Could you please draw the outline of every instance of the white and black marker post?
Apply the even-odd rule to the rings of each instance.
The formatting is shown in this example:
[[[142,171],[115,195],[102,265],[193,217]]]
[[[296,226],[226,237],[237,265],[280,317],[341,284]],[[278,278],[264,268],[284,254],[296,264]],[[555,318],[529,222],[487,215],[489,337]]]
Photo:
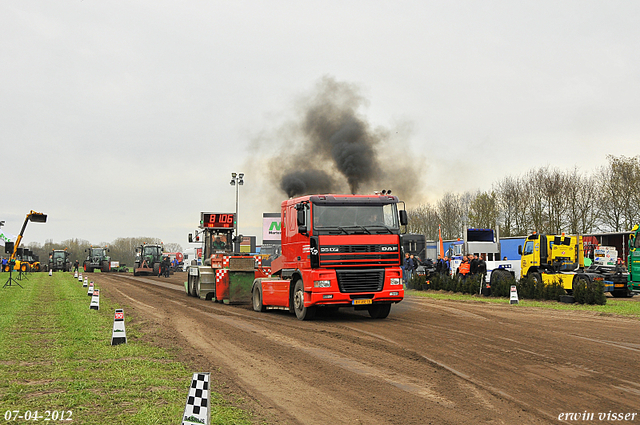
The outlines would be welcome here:
[[[82,274],[79,274],[78,277],[79,282],[83,283],[81,282],[83,281]]]
[[[209,383],[210,373],[194,373],[183,416],[182,425],[204,425],[210,425],[209,402]]]
[[[124,318],[124,314],[123,309],[116,309],[114,319],[112,336],[111,345],[127,344],[125,327]]]
[[[94,291],[94,286],[93,282],[91,282],[88,287],[88,291],[87,295],[90,296],[92,296]],[[83,286],[83,287],[86,286],[86,282]]]
[[[90,306],[90,310],[91,309],[99,310],[99,291],[98,289],[94,289],[92,295]]]
[[[519,303],[516,285],[512,285],[510,289],[510,304],[519,304]]]

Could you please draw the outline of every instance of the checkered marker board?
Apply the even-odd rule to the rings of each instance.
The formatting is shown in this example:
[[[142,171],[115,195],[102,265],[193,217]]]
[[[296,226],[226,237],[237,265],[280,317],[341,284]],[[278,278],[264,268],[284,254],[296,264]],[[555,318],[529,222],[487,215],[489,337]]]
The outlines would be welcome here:
[[[111,345],[126,344],[127,342],[125,326],[124,317],[124,313],[122,309],[116,309],[115,312],[114,319],[112,336]]]
[[[92,293],[92,296],[90,304],[90,309],[100,310],[99,309],[99,291],[98,289],[94,289]]]
[[[210,421],[209,406],[209,383],[210,373],[194,373],[185,408],[182,423],[182,425],[200,424],[209,425]]]
[[[215,277],[216,283],[220,283],[228,273],[228,269],[217,269],[215,273]]]

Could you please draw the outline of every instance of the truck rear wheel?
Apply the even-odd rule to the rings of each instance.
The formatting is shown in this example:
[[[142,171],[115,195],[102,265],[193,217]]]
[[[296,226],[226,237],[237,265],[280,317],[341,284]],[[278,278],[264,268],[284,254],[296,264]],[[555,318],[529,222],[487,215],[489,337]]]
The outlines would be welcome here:
[[[263,304],[262,297],[262,288],[260,283],[254,285],[252,296],[253,311],[262,312],[266,311],[266,309]]]
[[[616,298],[629,298],[633,297],[633,293],[632,293],[627,289],[623,290],[616,290],[611,292],[612,296]]]
[[[375,319],[383,319],[387,317],[388,317],[391,308],[391,304],[376,304],[368,307],[368,311],[370,316]]]
[[[316,308],[315,306],[309,307],[304,307],[304,288],[303,283],[301,279],[296,281],[294,288],[293,301],[294,310],[296,317],[300,320],[311,320],[315,316]]]

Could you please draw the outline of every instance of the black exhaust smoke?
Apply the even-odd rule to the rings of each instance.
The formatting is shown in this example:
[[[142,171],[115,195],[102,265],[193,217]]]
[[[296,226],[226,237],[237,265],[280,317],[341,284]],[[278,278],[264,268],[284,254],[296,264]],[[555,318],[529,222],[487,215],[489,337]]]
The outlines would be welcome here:
[[[272,177],[277,178],[277,185],[290,197],[316,193],[332,193],[349,191],[354,194],[360,191],[370,193],[376,189],[392,189],[396,193],[407,198],[413,195],[404,192],[415,186],[416,173],[412,164],[415,158],[399,158],[397,150],[390,149],[389,142],[391,131],[379,128],[373,129],[357,110],[368,104],[355,85],[338,81],[326,75],[319,81],[311,95],[302,101],[299,107],[300,119],[280,129],[279,139],[289,146],[282,150],[280,156],[269,161]]]

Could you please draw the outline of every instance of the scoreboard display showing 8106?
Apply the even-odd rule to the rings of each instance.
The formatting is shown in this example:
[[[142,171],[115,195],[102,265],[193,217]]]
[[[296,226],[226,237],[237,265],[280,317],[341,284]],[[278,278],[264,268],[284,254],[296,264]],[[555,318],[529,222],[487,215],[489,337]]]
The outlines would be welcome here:
[[[236,213],[221,213],[201,212],[200,228],[205,228],[217,230],[230,229],[234,229],[235,224],[236,220]]]

